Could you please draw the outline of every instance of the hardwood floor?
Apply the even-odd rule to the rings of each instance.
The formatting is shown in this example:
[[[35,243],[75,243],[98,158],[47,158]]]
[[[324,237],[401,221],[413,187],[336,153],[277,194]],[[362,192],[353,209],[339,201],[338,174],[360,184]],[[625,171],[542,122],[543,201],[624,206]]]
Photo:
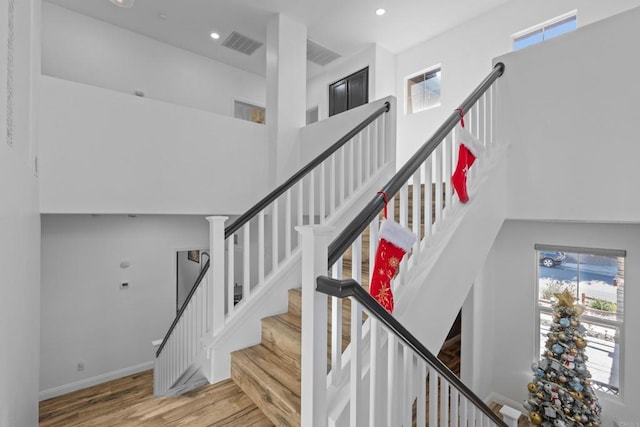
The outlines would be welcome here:
[[[55,398],[40,402],[40,426],[63,426],[67,427],[86,426],[192,426],[196,427],[205,426],[273,426],[251,400],[230,380],[213,385],[205,386],[179,397],[171,398],[154,398],[152,390],[153,375],[151,370],[116,380]]]
[[[153,379],[152,371],[147,371],[40,402],[40,427],[59,426],[71,427],[86,426],[141,426],[145,427],[158,426],[256,426],[274,426],[233,381],[229,380],[213,385],[205,386],[179,397],[173,398],[155,398],[152,393]],[[460,342],[458,336],[448,340],[438,356],[456,373],[459,373]]]

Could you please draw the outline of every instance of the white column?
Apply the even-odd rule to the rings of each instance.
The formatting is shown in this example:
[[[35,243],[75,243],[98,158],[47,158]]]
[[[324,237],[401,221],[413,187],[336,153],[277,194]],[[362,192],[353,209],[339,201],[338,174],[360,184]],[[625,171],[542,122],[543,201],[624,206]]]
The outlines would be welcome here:
[[[298,169],[299,155],[299,148],[297,142],[298,132],[301,127],[305,126],[306,114],[306,48],[307,30],[305,26],[279,13],[268,23],[267,30],[266,63],[267,90],[266,123],[269,134],[269,159],[271,184],[275,185],[282,182]]]
[[[301,374],[301,425],[318,427],[327,425],[327,301],[327,295],[315,291],[316,285],[316,277],[320,275],[326,275],[328,271],[328,247],[331,228],[319,226],[303,226],[296,228],[300,235],[302,252],[302,311]]]
[[[224,322],[225,312],[224,308],[225,304],[225,277],[224,273],[225,269],[224,231],[224,225],[228,217],[224,216],[212,216],[207,218],[210,224],[210,265],[207,277],[209,289],[211,289],[210,298],[208,302],[210,317],[207,322],[211,329],[212,336],[215,336],[224,326]]]

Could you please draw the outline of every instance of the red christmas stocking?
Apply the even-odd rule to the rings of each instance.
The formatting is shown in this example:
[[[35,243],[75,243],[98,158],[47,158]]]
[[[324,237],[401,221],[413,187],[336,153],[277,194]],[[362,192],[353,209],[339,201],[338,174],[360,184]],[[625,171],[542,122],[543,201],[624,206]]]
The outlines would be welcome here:
[[[369,290],[371,295],[391,314],[394,308],[394,301],[391,289],[391,281],[395,276],[399,265],[405,253],[409,251],[416,240],[416,236],[409,230],[403,227],[394,221],[384,219],[380,228],[380,239],[376,254],[373,272]]]
[[[479,141],[462,126],[460,136],[461,140],[460,144],[456,169],[451,178],[453,186],[461,202],[464,203],[468,202],[469,198],[466,185],[467,179],[467,172],[474,162],[476,158],[484,149],[481,142]]]

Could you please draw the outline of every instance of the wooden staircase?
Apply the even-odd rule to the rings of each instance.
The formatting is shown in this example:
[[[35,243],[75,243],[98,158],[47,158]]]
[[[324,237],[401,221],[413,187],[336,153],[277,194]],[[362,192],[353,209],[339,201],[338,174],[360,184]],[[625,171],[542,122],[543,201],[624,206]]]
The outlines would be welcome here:
[[[273,423],[278,426],[300,426],[301,362],[301,289],[291,289],[289,293],[288,312],[262,319],[262,340],[261,344],[233,352],[231,356],[231,378],[265,415]],[[367,227],[362,238],[362,285],[368,288],[368,278],[370,233]],[[342,346],[344,351],[350,341],[350,299],[344,299],[342,308],[343,312],[343,327]],[[343,255],[343,277],[351,277],[352,259],[351,248]],[[454,368],[459,368],[459,341],[456,341],[458,357],[448,358]],[[411,228],[412,198],[408,198],[409,222]],[[329,335],[327,348],[329,364],[331,359],[331,338]],[[420,202],[424,205],[424,186],[422,184]],[[395,212],[399,214],[399,200],[395,200]],[[435,212],[435,200],[432,200],[432,213]],[[446,189],[443,188],[443,203]],[[435,195],[435,183],[432,189]],[[421,215],[422,222],[425,215]]]
[[[300,426],[301,350],[301,289],[289,290],[289,312],[262,319],[262,343],[251,347],[233,352],[231,356],[231,378],[258,407],[272,423],[278,426]]]

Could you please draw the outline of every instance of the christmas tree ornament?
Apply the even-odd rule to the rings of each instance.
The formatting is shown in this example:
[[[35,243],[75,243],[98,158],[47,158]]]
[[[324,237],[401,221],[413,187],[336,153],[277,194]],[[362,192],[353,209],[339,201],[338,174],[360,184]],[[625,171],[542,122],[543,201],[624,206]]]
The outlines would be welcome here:
[[[541,425],[543,420],[541,415],[537,412],[533,412],[531,413],[530,414],[530,419],[532,423],[537,425]]]
[[[391,287],[391,283],[396,274],[401,261],[406,253],[410,251],[417,238],[411,231],[392,220],[387,219],[386,205],[389,201],[385,192],[379,192],[384,195],[385,201],[384,218],[380,225],[379,235],[380,239],[376,253],[373,272],[369,290],[371,295],[391,314],[394,308],[394,301]]]
[[[455,133],[459,140],[458,159],[456,169],[451,178],[452,184],[458,196],[459,200],[463,203],[467,203],[469,199],[467,191],[467,172],[484,149],[483,144],[464,127],[464,112],[460,109],[456,109],[460,115],[460,130]]]

